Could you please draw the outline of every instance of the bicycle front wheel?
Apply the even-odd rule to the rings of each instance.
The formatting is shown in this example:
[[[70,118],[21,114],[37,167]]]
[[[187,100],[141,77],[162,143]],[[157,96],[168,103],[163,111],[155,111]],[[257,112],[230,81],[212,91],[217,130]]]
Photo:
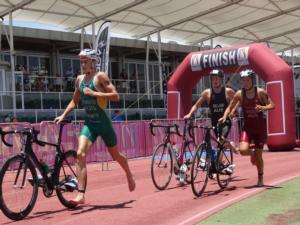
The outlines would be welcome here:
[[[13,220],[20,220],[26,217],[30,213],[34,206],[36,202],[38,194],[38,184],[37,175],[34,166],[30,160],[21,155],[17,155],[7,160],[3,166],[0,173],[0,207],[4,214],[9,218]]]
[[[210,167],[211,162],[207,160],[207,149],[205,144],[201,144],[198,148],[193,158],[191,172],[191,182],[192,190],[195,196],[199,197],[204,191],[206,187],[208,180],[208,178]]]
[[[173,160],[171,150],[165,143],[161,143],[163,144],[158,145],[154,151],[152,158],[151,167],[151,175],[153,183],[158,190],[164,190],[169,184],[172,176],[173,168]]]
[[[192,168],[191,170],[192,165],[193,157],[196,151],[196,145],[193,141],[189,141],[185,146],[183,156],[183,163],[185,163],[187,167],[186,176],[186,182],[189,184],[191,184],[191,174]]]
[[[77,183],[76,168],[76,164],[77,154],[75,150],[70,150],[66,152],[65,152],[62,159],[59,162],[55,169],[56,171],[56,190],[57,196],[59,200],[65,207],[70,208],[75,208],[74,204],[70,204],[70,200],[74,199],[76,197],[78,188]]]
[[[217,179],[219,187],[222,189],[226,188],[228,186],[229,182],[231,179],[231,175],[233,171],[230,171],[229,166],[232,166],[233,164],[233,155],[232,150],[228,149],[225,149],[223,146],[230,146],[230,144],[228,143],[224,143],[220,149],[218,152],[217,158],[217,160],[218,158],[216,167],[217,171]]]

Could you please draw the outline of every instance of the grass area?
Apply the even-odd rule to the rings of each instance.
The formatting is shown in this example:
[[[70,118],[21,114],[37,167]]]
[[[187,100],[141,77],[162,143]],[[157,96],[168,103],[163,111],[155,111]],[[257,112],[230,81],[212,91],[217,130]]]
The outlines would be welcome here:
[[[250,198],[244,200],[221,211],[198,224],[199,225],[269,225],[300,225],[300,179],[298,178],[266,190]]]

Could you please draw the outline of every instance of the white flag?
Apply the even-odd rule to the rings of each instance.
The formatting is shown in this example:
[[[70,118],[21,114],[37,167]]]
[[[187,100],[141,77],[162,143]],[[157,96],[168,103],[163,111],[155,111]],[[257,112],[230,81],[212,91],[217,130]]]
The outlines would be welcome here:
[[[109,53],[110,40],[110,36],[111,22],[109,21],[105,21],[100,27],[98,31],[96,42],[95,50],[96,50],[98,58],[96,66],[96,70],[98,71],[102,71],[108,74]]]

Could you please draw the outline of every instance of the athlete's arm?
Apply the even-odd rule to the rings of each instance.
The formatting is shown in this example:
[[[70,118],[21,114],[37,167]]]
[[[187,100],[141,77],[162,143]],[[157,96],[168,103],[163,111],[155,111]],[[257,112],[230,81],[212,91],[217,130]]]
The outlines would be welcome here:
[[[238,116],[238,114],[237,110],[240,105],[240,101],[239,103],[237,103],[231,111],[229,115],[229,116],[231,119],[237,116]]]
[[[241,91],[237,91],[233,97],[232,101],[229,104],[224,113],[223,118],[222,116],[219,120],[219,123],[224,123],[231,112],[233,112],[234,109],[235,111],[239,104],[240,106],[241,98]]]
[[[82,79],[82,75],[80,76],[78,76],[75,83],[75,88],[72,99],[71,100],[65,110],[62,115],[59,116],[54,119],[54,122],[59,123],[71,112],[75,109],[74,108],[78,105],[80,99],[80,95],[79,88],[80,79]]]
[[[230,88],[226,88],[226,98],[229,103],[233,98],[235,94],[235,91],[234,90]]]
[[[232,100],[235,94],[235,91],[231,88],[226,88],[226,98],[228,103],[230,103]],[[238,109],[239,104],[236,104],[235,106],[230,113],[229,116],[231,118],[235,117],[237,113],[236,114],[237,107]]]
[[[263,104],[264,105],[256,105],[255,109],[260,112],[261,111],[265,111],[270,110],[275,108],[275,105],[272,100],[264,89],[259,89],[258,93],[259,97],[261,100]]]
[[[196,103],[193,105],[188,114],[183,117],[187,119],[190,118],[197,109],[198,108],[200,107],[202,103],[206,101],[207,102],[208,102],[210,93],[209,94],[210,90],[208,89],[207,89],[203,91],[200,96]]]
[[[114,101],[119,101],[120,98],[118,92],[117,92],[115,87],[111,82],[108,76],[103,72],[98,72],[96,76],[94,82],[95,82],[95,86],[98,90],[102,90],[100,91],[94,91],[87,87],[83,89],[84,94],[89,95],[95,97],[103,97],[109,100]]]

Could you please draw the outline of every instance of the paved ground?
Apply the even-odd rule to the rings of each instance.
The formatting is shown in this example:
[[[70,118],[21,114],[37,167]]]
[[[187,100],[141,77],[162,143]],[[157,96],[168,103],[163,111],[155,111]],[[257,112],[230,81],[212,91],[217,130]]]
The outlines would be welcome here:
[[[291,152],[274,152],[265,154],[265,183],[270,185],[264,188],[257,188],[252,186],[256,183],[256,169],[250,165],[249,157],[235,156],[236,170],[232,181],[226,190],[220,191],[216,181],[210,181],[208,186],[202,197],[196,199],[192,192],[191,187],[187,185],[182,187],[178,186],[174,178],[168,189],[164,191],[157,191],[152,183],[150,172],[150,159],[146,159],[130,160],[130,165],[136,178],[137,188],[135,192],[129,193],[124,173],[116,163],[111,163],[109,171],[101,171],[101,164],[88,164],[88,187],[86,197],[86,204],[75,210],[69,210],[63,207],[55,196],[49,198],[45,198],[40,189],[38,201],[30,215],[24,221],[14,222],[9,220],[0,212],[0,224],[19,224],[26,225],[41,224],[45,223],[58,225],[62,224],[67,225],[81,224],[86,225],[102,224],[107,225],[133,225],[137,224],[150,225],[156,224],[169,225],[195,224],[207,218],[217,212],[244,199],[270,188],[274,190],[283,183],[296,177],[300,177],[300,151],[293,151]],[[248,212],[252,212],[252,207]]]

